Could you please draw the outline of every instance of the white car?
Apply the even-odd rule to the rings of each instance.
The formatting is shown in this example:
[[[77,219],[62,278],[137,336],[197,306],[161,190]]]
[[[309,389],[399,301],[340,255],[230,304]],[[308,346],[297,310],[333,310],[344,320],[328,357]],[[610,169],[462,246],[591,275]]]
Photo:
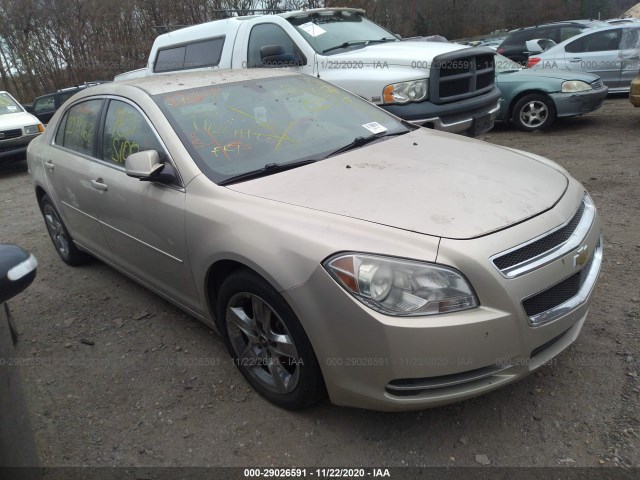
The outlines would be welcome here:
[[[23,107],[6,91],[0,91],[0,162],[13,159],[23,159],[26,153],[27,147],[31,140],[41,134],[44,130],[44,126],[37,118],[25,111]]]

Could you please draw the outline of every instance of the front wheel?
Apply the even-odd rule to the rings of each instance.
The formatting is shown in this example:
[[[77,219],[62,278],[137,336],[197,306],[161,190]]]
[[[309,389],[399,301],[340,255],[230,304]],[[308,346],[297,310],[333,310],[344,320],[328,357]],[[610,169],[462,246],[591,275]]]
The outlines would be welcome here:
[[[551,98],[546,95],[540,94],[530,94],[523,97],[517,101],[513,108],[512,121],[515,127],[520,130],[530,132],[538,130],[543,130],[551,126],[556,119],[556,111],[555,106]]]
[[[234,273],[222,284],[218,296],[216,316],[218,326],[236,366],[257,392],[275,405],[292,410],[306,407],[318,401],[324,394],[324,385],[319,366],[311,345],[297,317],[279,293],[263,279],[256,274],[247,270],[241,270]]]

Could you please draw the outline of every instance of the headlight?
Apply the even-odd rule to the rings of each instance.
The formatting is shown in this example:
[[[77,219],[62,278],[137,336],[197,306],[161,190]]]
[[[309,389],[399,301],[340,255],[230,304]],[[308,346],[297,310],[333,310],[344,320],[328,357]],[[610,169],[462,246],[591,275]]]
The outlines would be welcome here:
[[[562,93],[566,93],[578,92],[590,90],[593,88],[588,83],[581,81],[577,81],[566,81],[562,83]]]
[[[427,80],[425,79],[420,80],[398,83],[386,86],[383,90],[383,96],[385,104],[416,102],[425,99],[427,95]]]
[[[25,126],[24,129],[25,134],[30,135],[36,134],[44,132],[44,128],[42,124],[39,124],[35,125]]]
[[[322,265],[337,280],[340,285],[364,304],[381,313],[394,316],[420,316],[454,312],[478,307],[478,302],[472,288],[459,272],[447,267],[422,262],[363,254],[338,254],[326,260]]]

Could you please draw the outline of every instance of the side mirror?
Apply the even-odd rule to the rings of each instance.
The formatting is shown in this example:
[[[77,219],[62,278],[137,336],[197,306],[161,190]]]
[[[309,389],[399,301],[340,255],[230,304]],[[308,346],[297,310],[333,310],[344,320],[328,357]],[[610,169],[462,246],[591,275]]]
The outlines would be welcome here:
[[[0,247],[0,305],[14,296],[26,289],[32,282],[36,276],[37,262],[36,258],[23,249],[15,245],[1,244]]]
[[[283,47],[279,45],[268,45],[260,47],[260,55],[263,67],[292,67],[301,66],[306,64],[306,60],[295,55],[286,53]]]
[[[33,104],[22,104],[22,107],[29,113],[34,113],[33,106]]]
[[[127,175],[142,180],[152,180],[154,176],[158,175],[164,166],[160,159],[158,151],[153,150],[147,150],[145,151],[137,152],[130,155],[125,159],[125,171]]]
[[[535,55],[543,52],[551,48],[557,44],[551,39],[534,39],[526,41],[526,47],[530,55]]]

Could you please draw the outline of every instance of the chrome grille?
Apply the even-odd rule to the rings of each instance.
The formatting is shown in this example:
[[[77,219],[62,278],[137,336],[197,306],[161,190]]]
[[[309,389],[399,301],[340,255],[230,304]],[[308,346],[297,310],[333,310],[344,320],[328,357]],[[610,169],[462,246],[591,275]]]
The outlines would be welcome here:
[[[581,203],[570,219],[564,224],[529,241],[492,256],[490,260],[505,278],[515,278],[528,273],[544,266],[569,253],[580,246],[591,227],[596,217],[596,210],[589,196],[585,194]]]
[[[438,104],[459,101],[481,95],[493,89],[495,79],[494,60],[493,52],[483,48],[473,48],[454,51],[436,56],[432,63],[429,87],[429,98],[432,103]]]
[[[581,219],[585,209],[584,201],[574,216],[565,226],[536,241],[502,256],[498,257],[493,260],[494,265],[501,271],[524,262],[548,251],[567,241],[576,228]]]
[[[20,129],[14,129],[10,130],[0,131],[0,140],[3,140],[17,138],[21,136],[22,136],[22,130]]]
[[[597,80],[593,82],[592,81],[591,85],[593,89],[599,89],[603,88],[603,84],[602,80]]]
[[[525,311],[529,317],[532,317],[556,307],[576,296],[584,284],[593,263],[594,256],[593,254],[583,269],[563,281],[536,295],[527,299],[522,302]]]

